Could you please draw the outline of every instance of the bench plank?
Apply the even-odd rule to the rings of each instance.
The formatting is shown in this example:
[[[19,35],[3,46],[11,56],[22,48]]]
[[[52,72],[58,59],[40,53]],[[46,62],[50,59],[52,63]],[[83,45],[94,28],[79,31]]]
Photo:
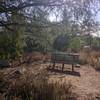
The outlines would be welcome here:
[[[54,68],[56,63],[62,63],[62,71],[64,68],[64,64],[71,64],[72,66],[72,71],[74,71],[74,65],[78,63],[79,59],[79,55],[78,54],[70,53],[65,53],[61,52],[63,53],[59,52],[61,53],[52,53],[51,58],[51,63],[53,63],[53,68]]]

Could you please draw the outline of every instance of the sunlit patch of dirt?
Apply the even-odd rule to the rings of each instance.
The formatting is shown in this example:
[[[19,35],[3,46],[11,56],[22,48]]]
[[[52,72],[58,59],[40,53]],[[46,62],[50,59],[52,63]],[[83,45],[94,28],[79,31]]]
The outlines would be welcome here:
[[[96,71],[96,70],[91,67],[87,66],[81,66],[81,68],[75,68],[75,71],[80,73],[80,76],[75,74],[68,73],[68,71],[66,68],[63,74],[63,72],[61,73],[58,72],[60,71],[56,72],[51,72],[51,75],[50,80],[56,81],[56,80],[61,82],[68,81],[66,82],[70,81],[76,89],[74,90],[73,91],[77,93],[79,96],[79,98],[81,98],[80,100],[84,100],[86,99],[81,99],[84,98],[90,95],[95,98],[97,94],[98,95],[99,95],[99,98],[97,95],[97,99],[98,97],[100,100],[100,73]],[[64,66],[67,67],[69,66]],[[71,69],[71,66],[70,67]]]

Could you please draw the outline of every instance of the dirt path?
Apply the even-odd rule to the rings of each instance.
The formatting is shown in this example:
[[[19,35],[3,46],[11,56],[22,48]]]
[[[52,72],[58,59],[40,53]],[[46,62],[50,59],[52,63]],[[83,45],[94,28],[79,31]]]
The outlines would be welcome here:
[[[69,73],[70,72],[66,68],[64,69],[68,71],[64,71],[64,73],[58,73],[60,72],[56,70],[56,72],[51,72],[51,75],[50,80],[57,80],[63,82],[67,81],[66,82],[70,81],[73,85],[75,88],[74,92],[78,94],[79,96],[79,100],[85,100],[86,95],[87,96],[90,96],[90,98],[94,97],[95,98],[96,96],[97,100],[100,100],[100,72],[94,71],[96,70],[91,67],[85,66],[81,66],[81,68],[77,68],[75,69],[76,73],[75,74]],[[66,65],[65,67],[67,67]]]

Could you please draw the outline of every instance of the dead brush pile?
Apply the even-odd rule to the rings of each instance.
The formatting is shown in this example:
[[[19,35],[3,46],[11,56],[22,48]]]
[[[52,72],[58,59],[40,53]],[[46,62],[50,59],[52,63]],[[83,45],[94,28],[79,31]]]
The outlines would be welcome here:
[[[48,79],[43,75],[39,74],[38,76],[33,76],[33,77],[29,75],[26,74],[19,78],[16,78],[12,79],[7,76],[5,76],[2,72],[0,75],[0,100],[76,100],[76,95],[73,93],[72,92],[73,86],[70,84],[59,84],[59,82],[53,83],[48,83]]]

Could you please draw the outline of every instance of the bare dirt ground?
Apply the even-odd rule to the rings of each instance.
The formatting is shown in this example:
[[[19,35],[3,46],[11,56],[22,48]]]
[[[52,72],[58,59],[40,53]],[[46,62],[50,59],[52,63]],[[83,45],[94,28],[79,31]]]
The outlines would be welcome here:
[[[73,72],[75,73],[71,72],[71,65],[70,68],[69,65],[65,66],[65,71],[63,72],[56,70],[54,70],[56,71],[50,74],[52,75],[50,79],[56,80],[57,79],[60,81],[64,82],[66,81],[70,81],[75,88],[74,92],[78,94],[79,96],[79,100],[86,100],[84,99],[88,97],[86,96],[90,96],[90,99],[91,100],[91,98],[96,98],[94,99],[100,100],[100,72],[97,72],[96,70],[91,67],[87,66],[82,66],[79,68],[75,68],[75,72]]]
[[[82,66],[79,68],[75,68],[75,72],[71,72],[71,65],[65,65],[65,68],[63,72],[62,73],[60,66],[62,65],[56,65],[60,67],[56,67],[55,70],[48,70],[47,68],[49,65],[49,63],[42,64],[36,63],[37,64],[33,64],[29,66],[26,65],[26,68],[25,66],[13,68],[9,68],[2,70],[5,72],[9,73],[10,77],[13,75],[15,70],[19,70],[22,73],[26,73],[24,74],[30,73],[30,75],[37,75],[42,72],[45,73],[46,71],[49,75],[48,80],[49,78],[48,82],[55,82],[57,81],[63,83],[71,82],[71,84],[76,88],[72,91],[75,92],[78,96],[78,100],[86,100],[87,96],[91,99],[88,100],[96,100],[100,100],[100,72],[97,71],[91,67],[90,67],[86,65],[87,66]],[[95,99],[92,99],[90,98],[94,97],[93,98]]]

